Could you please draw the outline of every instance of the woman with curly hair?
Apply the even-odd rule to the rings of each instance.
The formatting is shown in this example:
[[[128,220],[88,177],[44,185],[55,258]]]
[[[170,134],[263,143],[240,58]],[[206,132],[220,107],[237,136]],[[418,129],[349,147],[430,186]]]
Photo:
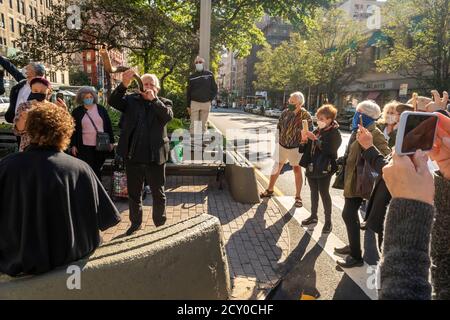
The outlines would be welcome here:
[[[25,128],[26,124],[28,111],[32,108],[36,106],[45,104],[49,106],[48,102],[49,102],[48,98],[51,94],[52,91],[51,84],[48,80],[42,77],[37,77],[30,80],[31,92],[28,98],[28,101],[23,103],[18,106],[14,120],[14,132],[16,136],[20,137],[20,142],[19,151],[23,151],[30,143],[30,138]],[[64,101],[58,98],[57,104],[50,104],[53,106],[58,106],[62,108],[67,109],[67,107]]]
[[[13,276],[24,274],[40,274],[80,259],[92,253],[100,244],[99,229],[104,230],[117,224],[120,220],[119,213],[93,171],[88,164],[62,152],[69,144],[74,128],[74,122],[68,111],[49,102],[45,102],[27,111],[26,131],[29,137],[30,145],[22,152],[9,155],[0,161],[0,186],[8,186],[0,189],[0,272]]]

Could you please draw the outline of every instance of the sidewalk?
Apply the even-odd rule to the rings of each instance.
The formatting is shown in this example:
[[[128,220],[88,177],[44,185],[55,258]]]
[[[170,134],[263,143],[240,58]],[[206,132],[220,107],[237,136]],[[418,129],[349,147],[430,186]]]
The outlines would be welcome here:
[[[171,224],[200,214],[205,213],[218,217],[222,225],[228,260],[232,287],[232,294],[231,299],[264,299],[268,292],[277,282],[280,278],[284,263],[295,247],[292,243],[293,229],[289,227],[294,221],[289,214],[283,217],[280,210],[272,200],[267,200],[255,205],[242,204],[235,202],[228,191],[225,182],[223,190],[219,190],[215,177],[196,177],[168,176],[166,184],[167,198],[167,224]],[[125,233],[130,224],[128,216],[128,204],[126,200],[115,203],[122,215],[122,222],[102,234],[105,242]],[[144,202],[143,231],[155,228],[151,218],[152,202],[151,195],[148,195]]]

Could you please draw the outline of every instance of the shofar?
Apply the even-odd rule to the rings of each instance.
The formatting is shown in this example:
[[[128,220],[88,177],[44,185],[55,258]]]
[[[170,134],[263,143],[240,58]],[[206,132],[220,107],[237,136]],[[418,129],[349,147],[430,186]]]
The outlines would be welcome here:
[[[123,66],[113,67],[108,53],[106,49],[102,48],[100,51],[100,54],[103,60],[104,66],[105,71],[109,73],[117,73],[124,72],[130,69],[130,67]],[[136,73],[133,77],[133,78],[137,83],[141,92],[144,92],[144,87],[141,79]]]

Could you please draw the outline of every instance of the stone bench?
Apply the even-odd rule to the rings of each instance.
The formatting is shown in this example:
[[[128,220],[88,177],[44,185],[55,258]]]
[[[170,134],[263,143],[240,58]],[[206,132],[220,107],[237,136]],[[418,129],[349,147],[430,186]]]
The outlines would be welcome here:
[[[120,238],[102,245],[88,258],[71,264],[82,269],[80,279],[81,289],[68,290],[67,282],[73,283],[73,274],[67,274],[67,266],[42,275],[13,278],[0,274],[0,299],[209,299],[228,299],[230,292],[230,278],[220,222],[216,217],[204,214],[175,224],[128,237]]]

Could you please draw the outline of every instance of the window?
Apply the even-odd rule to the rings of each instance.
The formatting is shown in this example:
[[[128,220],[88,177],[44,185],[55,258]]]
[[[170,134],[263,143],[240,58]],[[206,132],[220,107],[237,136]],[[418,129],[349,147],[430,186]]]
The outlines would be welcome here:
[[[38,20],[37,9],[36,8],[32,9],[34,10],[34,15],[36,22]]]
[[[63,83],[64,85],[65,81],[65,76],[64,72],[61,72],[61,83]]]
[[[25,14],[25,5],[24,1],[21,1],[21,12],[24,16]]]
[[[15,33],[13,32],[15,32],[14,25],[14,19],[10,17],[10,26],[11,32]]]
[[[91,53],[89,50],[86,54],[86,61],[92,61],[91,54]]]
[[[34,18],[34,14],[33,16],[34,12],[33,9],[31,5],[29,5],[30,18],[33,19]]]
[[[52,71],[50,73],[50,81],[55,83],[56,81],[57,83],[56,78],[56,73]]]
[[[12,10],[13,8],[13,0],[9,0],[9,5]]]
[[[92,65],[91,64],[87,64],[86,67],[86,72],[88,73],[92,73]]]
[[[5,29],[5,18],[3,13],[1,13],[0,20],[0,27],[4,29]]]
[[[16,4],[17,2],[17,12],[20,13],[21,12],[20,9],[20,0],[17,0]]]

